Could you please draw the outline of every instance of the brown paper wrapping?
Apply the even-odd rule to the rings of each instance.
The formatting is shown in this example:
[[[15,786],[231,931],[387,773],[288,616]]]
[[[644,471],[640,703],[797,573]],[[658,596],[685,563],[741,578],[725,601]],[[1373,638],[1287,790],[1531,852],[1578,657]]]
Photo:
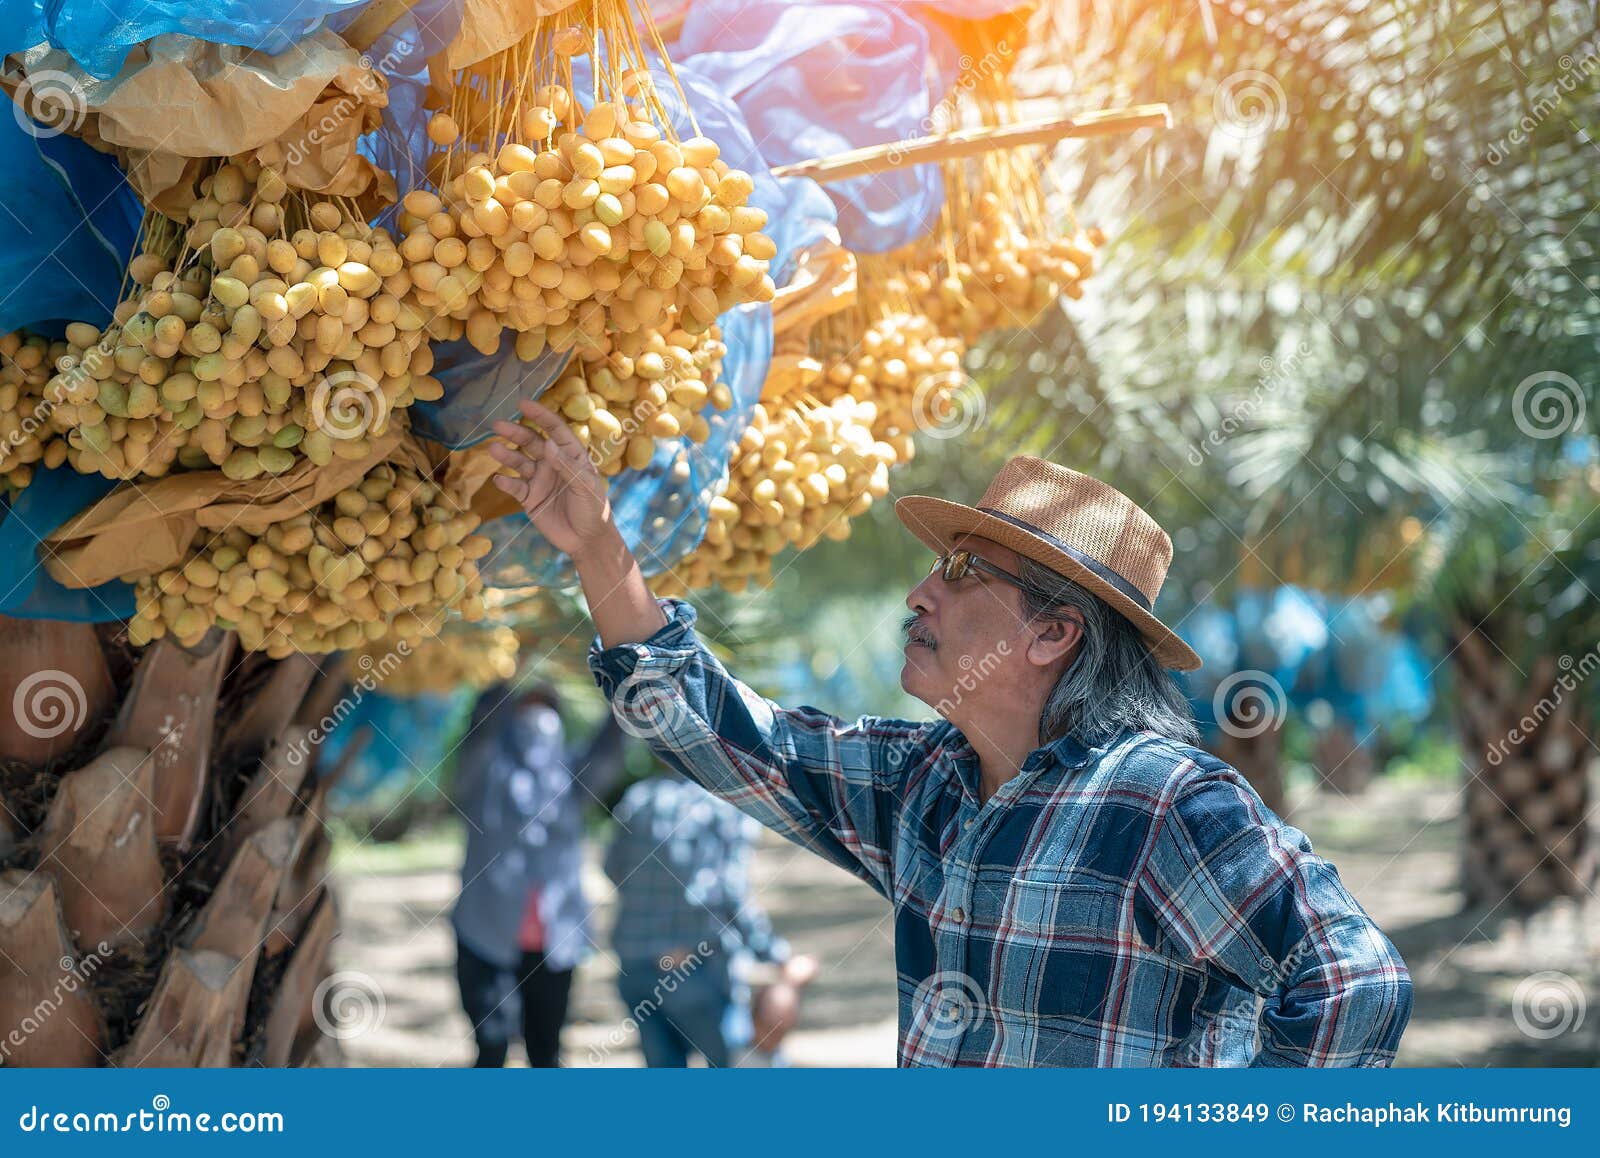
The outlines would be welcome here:
[[[323,29],[278,57],[176,35],[160,36],[133,49],[116,77],[98,80],[79,69],[67,54],[41,44],[9,62],[2,83],[12,93],[26,74],[49,72],[70,76],[84,97],[70,130],[97,149],[117,154],[141,198],[166,213],[181,215],[193,198],[191,187],[200,167],[196,159],[252,155],[278,169],[292,187],[336,195],[395,200],[394,179],[357,154],[355,139],[378,126],[387,100],[387,81],[336,35]]]
[[[44,565],[48,573],[65,587],[86,589],[117,578],[131,580],[181,564],[199,532],[236,526],[256,535],[329,499],[358,481],[381,460],[401,461],[428,473],[434,465],[433,457],[408,433],[393,427],[383,435],[373,437],[371,453],[361,460],[335,459],[323,467],[304,459],[283,474],[241,482],[228,479],[216,470],[186,472],[144,482],[124,484],[47,536]]]
[[[498,461],[488,454],[489,444],[502,440],[495,435],[483,442],[455,453],[452,457],[451,475],[458,479],[469,502],[471,511],[485,523],[520,510],[519,503],[489,480],[502,469]]]
[[[809,246],[797,256],[795,267],[788,281],[777,293],[772,304],[776,351],[780,353],[804,353],[811,327],[822,318],[846,309],[857,300],[856,257],[833,240],[826,239]]]
[[[460,32],[448,49],[448,63],[451,70],[465,68],[509,47],[531,31],[540,18],[556,14],[571,6],[577,0],[518,0],[514,4],[502,0],[465,0]]]

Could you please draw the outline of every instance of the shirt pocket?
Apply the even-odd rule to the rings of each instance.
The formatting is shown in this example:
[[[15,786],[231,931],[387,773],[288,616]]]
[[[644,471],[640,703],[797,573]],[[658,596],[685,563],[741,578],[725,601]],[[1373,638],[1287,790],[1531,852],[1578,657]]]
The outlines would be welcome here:
[[[1103,883],[1078,877],[1052,878],[1013,877],[1006,892],[1005,941],[999,997],[1003,1014],[1038,1019],[1041,1026],[1054,1026],[1057,1030],[1090,1029],[1105,1018],[1106,999],[1124,938],[1120,932],[1121,894]]]

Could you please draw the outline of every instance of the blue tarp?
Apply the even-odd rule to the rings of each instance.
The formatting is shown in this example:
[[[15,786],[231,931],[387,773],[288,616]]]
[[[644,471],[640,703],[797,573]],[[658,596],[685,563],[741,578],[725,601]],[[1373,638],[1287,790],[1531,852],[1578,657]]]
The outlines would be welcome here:
[[[364,7],[369,0],[172,0],[0,0],[0,55],[23,51],[45,41],[69,54],[88,73],[105,79],[120,70],[129,51],[137,44],[163,34],[180,33],[203,40],[244,46],[276,55],[292,47],[333,14]]]
[[[949,39],[897,6],[791,0],[695,0],[672,50],[674,62],[690,68],[737,104],[767,161],[774,166],[926,134],[933,130],[932,111],[952,77],[930,82],[929,59],[955,59]],[[837,210],[840,233],[847,248],[864,253],[886,252],[925,236],[936,222],[945,197],[939,166],[921,165],[835,183],[825,187]]]
[[[144,210],[113,157],[97,152],[76,138],[50,134],[49,128],[23,129],[26,116],[0,116],[0,203],[8,212],[7,244],[0,252],[0,334],[24,327],[45,330],[51,322],[88,321],[101,326],[110,320]]]
[[[102,622],[130,617],[135,609],[132,586],[118,580],[91,589],[65,589],[46,573],[37,552],[44,537],[114,488],[116,483],[99,475],[82,475],[65,465],[37,471],[33,481],[0,518],[0,613],[17,618],[35,618],[85,622]]]

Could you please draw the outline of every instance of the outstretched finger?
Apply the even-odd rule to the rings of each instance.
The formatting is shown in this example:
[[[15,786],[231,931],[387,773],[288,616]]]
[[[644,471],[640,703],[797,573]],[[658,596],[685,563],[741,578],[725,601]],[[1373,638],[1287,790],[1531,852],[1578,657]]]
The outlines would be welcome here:
[[[493,422],[492,427],[496,434],[515,444],[523,446],[542,445],[545,440],[538,433],[524,425],[503,420],[497,420]]]
[[[502,444],[489,444],[489,454],[502,464],[525,476],[531,475],[537,468],[544,455],[543,447],[531,447],[526,451]]]
[[[524,400],[519,404],[523,414],[534,421],[552,442],[565,451],[574,451],[583,452],[583,447],[564,420],[553,411],[532,400]]]

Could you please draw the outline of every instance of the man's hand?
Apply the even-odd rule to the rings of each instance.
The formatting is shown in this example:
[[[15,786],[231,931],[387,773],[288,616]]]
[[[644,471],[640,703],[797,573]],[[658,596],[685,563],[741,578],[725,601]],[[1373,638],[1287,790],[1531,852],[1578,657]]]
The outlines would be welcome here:
[[[525,426],[503,421],[494,422],[494,430],[513,445],[492,444],[488,452],[514,474],[493,476],[494,484],[517,500],[540,533],[556,548],[576,558],[585,546],[599,541],[612,521],[606,485],[583,445],[558,415],[534,401],[521,401],[521,411],[536,424],[543,435]]]
[[[636,561],[612,519],[606,483],[585,448],[557,414],[533,401],[522,401],[521,410],[544,434],[517,424],[497,420],[493,429],[512,445],[492,444],[489,453],[515,473],[494,476],[494,484],[517,500],[537,530],[555,547],[574,560],[589,610],[604,646],[644,642],[666,624],[666,617],[651,594]]]

